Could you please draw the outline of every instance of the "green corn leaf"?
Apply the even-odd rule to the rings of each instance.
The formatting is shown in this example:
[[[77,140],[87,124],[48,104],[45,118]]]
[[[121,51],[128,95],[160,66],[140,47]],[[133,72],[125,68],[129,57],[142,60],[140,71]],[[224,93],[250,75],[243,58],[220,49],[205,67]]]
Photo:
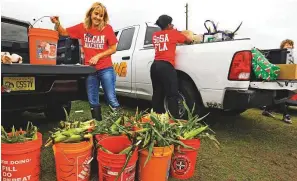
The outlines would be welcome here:
[[[169,144],[163,136],[159,133],[157,129],[152,126],[153,131],[160,137],[157,137],[161,140],[159,141],[163,140],[165,143],[165,145],[169,145]]]
[[[188,118],[188,120],[192,119],[193,116],[190,110],[185,101],[183,101],[183,104],[187,112]]]
[[[144,168],[145,167],[147,163],[151,158],[153,152],[154,144],[154,139],[152,139],[150,145],[149,143],[148,151],[148,155],[146,160],[144,164]],[[154,138],[154,132],[152,132],[152,138]]]
[[[178,140],[175,140],[171,138],[167,138],[168,142],[171,142],[172,144],[179,145],[183,146],[184,148],[191,149],[195,150],[195,148],[185,145],[184,143]]]
[[[161,130],[162,128],[161,122],[158,120],[157,116],[154,115],[154,113],[151,113],[150,116],[150,118],[153,122],[158,130]]]

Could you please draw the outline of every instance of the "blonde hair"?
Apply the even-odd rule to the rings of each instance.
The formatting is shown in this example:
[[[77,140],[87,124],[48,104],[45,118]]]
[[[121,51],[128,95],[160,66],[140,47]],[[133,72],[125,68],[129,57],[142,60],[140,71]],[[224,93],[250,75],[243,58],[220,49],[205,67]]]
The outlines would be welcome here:
[[[103,27],[105,27],[109,22],[109,18],[106,8],[102,3],[96,2],[92,4],[92,5],[86,13],[85,19],[84,22],[84,26],[86,29],[90,29],[92,27],[92,23],[91,16],[94,10],[98,9],[99,7],[103,12],[103,19],[102,23],[100,23],[97,27],[97,28],[99,31],[103,29]]]
[[[289,39],[286,39],[282,41],[280,47],[282,50],[286,44],[288,44],[292,46],[294,49],[294,42],[293,41]]]

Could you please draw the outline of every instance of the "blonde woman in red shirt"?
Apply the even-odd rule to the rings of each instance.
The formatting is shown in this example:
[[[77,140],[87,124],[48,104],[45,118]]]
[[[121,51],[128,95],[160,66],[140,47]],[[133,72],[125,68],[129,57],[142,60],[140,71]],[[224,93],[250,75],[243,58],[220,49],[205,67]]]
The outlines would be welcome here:
[[[161,28],[161,31],[155,32],[152,37],[153,44],[155,49],[155,58],[150,70],[150,74],[153,88],[153,93],[152,102],[153,110],[159,113],[164,113],[164,99],[167,95],[169,110],[172,116],[179,119],[178,108],[178,82],[177,73],[175,69],[175,57],[176,45],[179,43],[184,43],[189,44],[193,41],[187,37],[176,30],[174,28],[171,17],[167,15],[161,15],[155,23]]]
[[[89,75],[86,81],[86,85],[89,103],[91,108],[92,115],[93,119],[102,120],[100,103],[99,102],[99,88],[101,84],[108,103],[112,107],[116,109],[120,106],[116,97],[115,88],[116,75],[112,65],[111,55],[116,52],[116,46],[117,42],[118,42],[112,27],[108,23],[109,19],[107,11],[105,7],[102,3],[96,2],[90,7],[86,14],[84,22],[68,28],[63,28],[57,16],[51,17],[51,21],[55,24],[56,28],[60,35],[66,36],[70,36],[72,38],[81,40],[84,53],[85,57],[85,65],[95,66],[97,70],[95,74]]]

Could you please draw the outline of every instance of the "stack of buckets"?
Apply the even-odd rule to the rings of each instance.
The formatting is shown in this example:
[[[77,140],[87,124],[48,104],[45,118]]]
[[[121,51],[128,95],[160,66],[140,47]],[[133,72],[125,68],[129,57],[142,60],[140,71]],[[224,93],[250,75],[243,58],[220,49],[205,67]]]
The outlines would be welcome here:
[[[45,65],[56,65],[57,51],[57,45],[59,37],[59,35],[57,31],[47,29],[35,28],[31,28],[30,27],[28,37],[29,35],[29,44],[30,60],[30,64]]]
[[[200,146],[200,140],[197,139],[183,141],[185,144],[191,146],[197,150],[191,150],[183,148],[177,149],[173,145],[166,147],[154,147],[151,159],[144,165],[148,155],[148,150],[142,150],[140,151],[136,148],[131,158],[122,174],[118,177],[118,181],[134,181],[137,173],[138,180],[145,181],[167,181],[170,173],[173,178],[183,179],[187,179],[192,177],[194,173],[197,155],[198,150]],[[37,140],[24,143],[9,144],[1,143],[2,169],[2,180],[39,180],[40,170],[40,155],[42,143],[42,136],[39,132]],[[91,162],[93,158],[93,138],[88,141],[84,141],[79,143],[58,143],[53,145],[54,155],[55,156],[57,181],[69,180],[70,181],[89,181],[91,172]],[[126,159],[126,155],[114,154],[109,154],[97,148],[97,154],[99,181],[114,181],[125,164]],[[112,152],[117,153],[131,145],[131,143],[126,136],[106,136],[96,135],[97,142],[105,148]]]
[[[141,150],[138,155],[138,148],[134,151],[131,158],[122,174],[119,176],[117,181],[134,181],[136,177],[142,181],[167,181],[170,174],[173,178],[182,179],[189,179],[194,175],[197,156],[200,145],[200,139],[184,140],[183,143],[196,149],[195,150],[183,148],[177,149],[173,145],[166,147],[154,147],[152,156],[145,166],[145,164],[148,154],[148,150]],[[114,181],[125,164],[126,159],[126,155],[114,154],[110,154],[98,149],[97,154],[98,167],[99,181]],[[118,153],[132,144],[126,136],[118,136],[96,135],[96,139],[98,143],[108,150],[114,153]]]

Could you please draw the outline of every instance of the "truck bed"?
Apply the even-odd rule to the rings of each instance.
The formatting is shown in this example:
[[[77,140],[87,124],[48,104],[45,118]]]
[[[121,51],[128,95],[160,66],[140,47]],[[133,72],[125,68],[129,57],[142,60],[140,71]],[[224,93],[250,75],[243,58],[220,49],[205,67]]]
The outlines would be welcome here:
[[[2,64],[1,67],[1,74],[4,75],[13,74],[24,75],[28,75],[32,74],[37,75],[57,75],[55,76],[62,75],[84,75],[88,74],[93,73],[96,71],[95,67],[82,65],[42,65],[22,64]]]

